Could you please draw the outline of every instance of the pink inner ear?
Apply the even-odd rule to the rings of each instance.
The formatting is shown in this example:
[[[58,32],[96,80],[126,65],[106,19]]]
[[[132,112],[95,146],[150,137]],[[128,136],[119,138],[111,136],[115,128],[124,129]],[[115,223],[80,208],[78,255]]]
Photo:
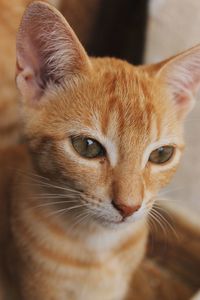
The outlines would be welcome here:
[[[42,79],[40,75],[39,66],[40,68],[39,60],[34,50],[34,47],[32,47],[32,44],[29,40],[29,43],[24,39],[25,46],[20,52],[18,47],[17,52],[16,78],[17,84],[22,94],[25,99],[30,99],[31,101],[35,101],[40,99],[44,91],[44,88],[42,83]]]
[[[183,116],[187,115],[192,108],[194,104],[194,87],[192,83],[191,85],[192,82],[179,81],[179,82],[176,80],[172,81],[174,79],[172,78],[171,78],[171,82],[167,83],[169,84],[169,87],[172,92],[173,96],[173,100],[175,103],[176,109],[179,116]]]
[[[194,98],[195,94],[200,86],[200,46],[195,49],[189,50],[188,52],[179,55],[166,63],[161,71],[161,73],[164,78],[164,80],[167,84],[173,95],[177,110],[179,115],[186,115],[192,108],[194,104]]]
[[[28,97],[28,93],[32,95],[35,99],[41,95],[47,86],[57,85],[72,79],[72,77],[76,76],[85,70],[89,64],[89,60],[83,48],[70,27],[59,12],[47,4],[42,2],[33,2],[28,7],[23,17],[17,37],[17,59],[18,63],[17,68],[17,82],[22,94]]]
[[[181,110],[181,106],[183,108],[187,108],[188,105],[190,101],[189,97],[183,93],[179,93],[181,94],[175,94],[175,98],[176,104]]]

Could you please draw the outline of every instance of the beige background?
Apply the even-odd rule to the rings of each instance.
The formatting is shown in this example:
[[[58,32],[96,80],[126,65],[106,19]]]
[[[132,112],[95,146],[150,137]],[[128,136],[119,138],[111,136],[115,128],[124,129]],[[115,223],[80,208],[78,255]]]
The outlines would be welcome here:
[[[147,34],[147,41],[145,59],[147,63],[155,62],[166,58],[193,46],[200,43],[200,0],[151,0],[149,9],[150,11],[149,24]],[[200,213],[200,95],[193,111],[189,116],[185,124],[186,138],[186,150],[180,168],[171,185],[163,193],[165,197],[172,198],[176,203],[182,205],[182,202]]]

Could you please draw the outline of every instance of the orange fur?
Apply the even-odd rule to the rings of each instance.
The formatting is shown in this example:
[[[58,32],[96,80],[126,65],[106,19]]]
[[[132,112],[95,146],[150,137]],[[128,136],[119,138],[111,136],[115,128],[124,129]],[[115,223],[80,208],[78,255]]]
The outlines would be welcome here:
[[[17,39],[17,83],[21,94],[27,144],[23,147],[6,150],[0,155],[1,173],[2,212],[1,225],[1,262],[4,271],[2,275],[5,285],[5,292],[10,300],[10,290],[15,291],[17,299],[40,300],[44,299],[97,300],[122,300],[126,295],[132,275],[138,267],[145,253],[148,230],[146,216],[153,204],[158,190],[169,182],[177,167],[183,147],[183,119],[190,106],[191,100],[188,91],[197,86],[196,66],[198,66],[199,47],[193,49],[159,65],[135,67],[126,62],[111,58],[89,58],[70,27],[61,15],[49,5],[36,2],[27,8],[20,27]],[[93,159],[85,159],[74,150],[70,138],[74,135],[82,135],[98,140],[106,149],[106,155]],[[176,153],[171,161],[162,165],[156,165],[147,160],[154,148],[170,144],[176,146]],[[111,204],[114,200],[123,207],[130,209],[141,206],[140,210],[125,217]],[[190,72],[191,83],[187,76],[177,75],[181,66],[182,74]]]

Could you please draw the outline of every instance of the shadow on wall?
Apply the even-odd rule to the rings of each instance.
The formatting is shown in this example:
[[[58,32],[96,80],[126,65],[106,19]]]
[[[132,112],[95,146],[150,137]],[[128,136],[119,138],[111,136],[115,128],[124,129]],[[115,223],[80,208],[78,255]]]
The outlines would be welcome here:
[[[134,0],[92,0],[74,1],[64,1],[61,10],[77,34],[90,55],[95,56],[113,56],[127,60],[131,63],[138,64],[142,64],[144,50],[146,26],[147,22],[147,14],[148,0],[132,1]]]

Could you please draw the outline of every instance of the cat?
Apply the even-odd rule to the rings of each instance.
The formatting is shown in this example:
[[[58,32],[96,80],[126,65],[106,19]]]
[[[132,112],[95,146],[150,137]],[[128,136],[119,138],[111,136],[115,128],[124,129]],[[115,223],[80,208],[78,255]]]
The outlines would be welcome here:
[[[53,7],[42,2],[34,2],[26,8],[17,36],[16,54],[17,58],[16,83],[21,94],[21,113],[24,120],[26,144],[2,150],[0,156],[0,213],[0,254],[2,285],[4,289],[4,299],[37,300],[51,299],[56,300],[123,300],[128,297],[129,285],[145,254],[148,231],[148,216],[154,203],[158,191],[168,183],[177,169],[184,146],[183,129],[184,119],[193,106],[195,93],[199,87],[200,45],[157,64],[136,67],[118,59],[112,58],[92,58],[88,56],[72,29],[61,14]]]
[[[24,10],[27,4],[31,2],[30,0],[9,0],[11,1],[4,0],[0,0],[0,54],[0,69],[1,73],[0,86],[0,148],[4,148],[11,145],[15,145],[19,141],[21,137],[21,130],[22,128],[20,115],[18,111],[18,104],[17,100],[19,95],[15,86],[14,80],[15,72],[15,41],[16,31],[18,27]],[[58,7],[60,6],[59,0],[51,0],[50,3]]]

